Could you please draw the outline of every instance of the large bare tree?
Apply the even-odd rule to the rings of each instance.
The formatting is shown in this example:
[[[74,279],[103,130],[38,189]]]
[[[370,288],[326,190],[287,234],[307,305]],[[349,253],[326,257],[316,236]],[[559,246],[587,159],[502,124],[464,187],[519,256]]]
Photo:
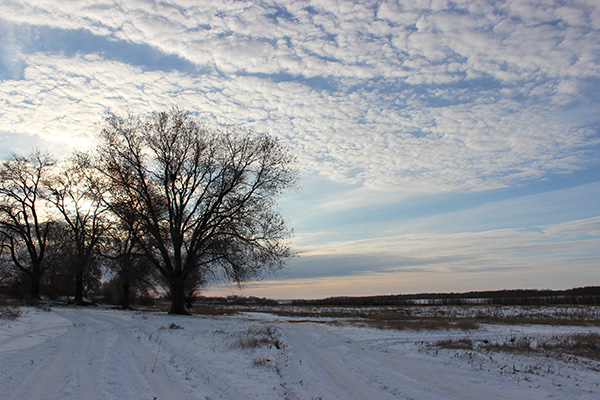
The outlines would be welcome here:
[[[291,253],[286,241],[291,232],[277,209],[277,198],[296,181],[292,156],[273,137],[233,128],[219,130],[206,127],[181,110],[174,109],[167,112],[155,112],[146,116],[131,114],[127,116],[109,115],[100,137],[99,154],[99,169],[110,182],[110,195],[106,198],[112,212],[126,224],[132,214],[140,226],[137,231],[146,237],[138,242],[142,250],[167,283],[172,303],[170,313],[185,314],[185,287],[188,279],[203,279],[214,274],[221,274],[238,283],[265,271],[280,268]]]
[[[8,255],[13,266],[28,277],[30,281],[30,295],[32,299],[39,299],[40,293],[40,278],[42,273],[44,257],[46,250],[52,222],[43,206],[43,181],[50,172],[54,162],[48,154],[37,150],[26,156],[14,155],[0,166],[0,242],[3,248],[3,252]]]

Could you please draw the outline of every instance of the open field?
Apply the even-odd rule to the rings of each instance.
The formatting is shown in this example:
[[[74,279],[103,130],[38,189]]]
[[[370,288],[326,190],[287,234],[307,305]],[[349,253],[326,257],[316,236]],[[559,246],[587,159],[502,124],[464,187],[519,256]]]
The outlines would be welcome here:
[[[595,399],[600,396],[600,306],[529,307],[447,306],[378,307],[196,306],[193,316],[172,316],[150,311],[124,311],[98,307],[76,308],[53,306],[51,310],[25,307],[0,311],[0,375],[1,399],[125,398],[132,399],[511,399],[519,398],[540,399],[552,398]]]

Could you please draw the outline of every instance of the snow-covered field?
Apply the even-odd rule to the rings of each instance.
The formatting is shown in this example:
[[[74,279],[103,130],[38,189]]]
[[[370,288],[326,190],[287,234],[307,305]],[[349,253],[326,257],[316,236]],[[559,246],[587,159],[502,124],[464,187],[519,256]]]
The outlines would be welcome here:
[[[482,324],[478,330],[384,330],[345,323],[332,324],[321,318],[294,318],[259,312],[245,312],[232,315],[208,316],[174,316],[145,312],[123,311],[97,307],[76,308],[52,307],[52,312],[33,308],[22,308],[22,315],[15,320],[0,319],[0,399],[42,399],[313,399],[596,399],[600,398],[600,362],[578,356],[484,350],[477,348],[451,348],[436,346],[441,341],[479,343],[508,343],[526,338],[532,346],[545,340],[578,333],[600,334],[598,326]]]

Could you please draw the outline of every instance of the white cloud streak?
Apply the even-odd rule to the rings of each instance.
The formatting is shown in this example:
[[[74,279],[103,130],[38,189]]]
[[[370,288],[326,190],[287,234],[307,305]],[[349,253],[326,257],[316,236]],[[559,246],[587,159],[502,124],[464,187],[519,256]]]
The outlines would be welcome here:
[[[300,258],[295,264],[302,264],[302,268],[296,268],[297,273],[309,276],[332,277],[336,275],[411,272],[419,271],[431,273],[462,273],[467,271],[475,273],[496,270],[508,272],[522,269],[542,271],[547,268],[568,267],[580,269],[589,266],[597,265],[599,261],[597,250],[600,246],[600,217],[544,226],[536,230],[514,228],[477,232],[404,234],[366,239],[304,244],[297,247]]]

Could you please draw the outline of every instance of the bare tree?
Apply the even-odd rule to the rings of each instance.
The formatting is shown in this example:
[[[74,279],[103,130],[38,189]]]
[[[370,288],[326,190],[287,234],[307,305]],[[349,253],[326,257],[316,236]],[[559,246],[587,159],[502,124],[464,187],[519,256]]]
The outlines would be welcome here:
[[[295,182],[295,172],[292,167],[293,157],[272,137],[231,128],[224,131],[210,129],[198,123],[187,113],[174,109],[168,112],[155,112],[148,116],[131,115],[124,117],[109,114],[101,136],[99,169],[110,182],[110,195],[107,200],[113,213],[126,224],[130,215],[141,224],[141,232],[146,238],[139,241],[142,250],[167,283],[172,303],[170,313],[185,314],[185,282],[192,277],[203,279],[210,274],[222,274],[233,281],[241,282],[250,277],[258,276],[264,271],[280,268],[291,252],[285,240],[291,233],[276,207],[277,196]]]
[[[89,154],[75,152],[62,168],[58,170],[54,176],[46,181],[48,201],[57,209],[62,217],[67,231],[73,244],[73,253],[75,269],[75,304],[83,304],[84,286],[84,278],[89,267],[94,260],[94,256],[98,246],[109,225],[107,217],[107,209],[102,197],[104,191],[100,177],[96,176],[97,171],[92,166]]]
[[[142,251],[143,246],[138,245],[140,240],[146,240],[140,229],[139,221],[136,221],[133,215],[121,214],[126,219],[126,223],[120,222],[113,224],[108,232],[108,236],[102,251],[102,255],[107,261],[105,265],[117,275],[113,279],[113,284],[117,284],[120,289],[120,304],[121,308],[126,309],[130,308],[131,296],[137,294],[147,294],[149,289],[155,290],[156,275],[155,270],[145,255]]]
[[[30,295],[32,299],[39,299],[40,293],[40,277],[42,273],[44,257],[52,222],[44,209],[42,196],[44,190],[42,182],[48,174],[55,161],[47,154],[37,150],[26,156],[14,155],[0,166],[0,233],[2,237],[0,242],[4,250],[9,256],[13,266],[27,276],[31,282]]]

